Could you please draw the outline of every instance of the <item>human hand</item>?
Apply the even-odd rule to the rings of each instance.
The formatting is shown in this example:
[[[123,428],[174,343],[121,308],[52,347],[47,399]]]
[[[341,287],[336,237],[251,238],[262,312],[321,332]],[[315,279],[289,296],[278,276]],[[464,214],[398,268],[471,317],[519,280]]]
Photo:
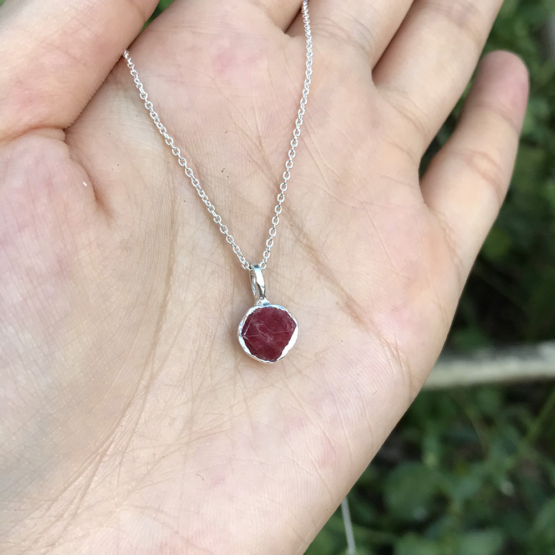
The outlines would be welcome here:
[[[315,55],[312,91],[280,229],[266,275],[270,301],[288,306],[301,325],[298,344],[288,357],[270,368],[246,357],[235,339],[237,324],[252,302],[249,280],[145,112],[125,63],[117,60],[156,6],[155,0],[65,0],[8,2],[0,9],[0,338],[2,381],[1,551],[5,554],[301,554],[369,462],[419,390],[442,347],[466,277],[499,208],[510,179],[527,98],[527,75],[522,63],[510,53],[492,53],[484,61],[454,135],[419,181],[420,157],[465,89],[501,2],[497,0],[310,0]],[[153,103],[250,261],[260,260],[302,87],[305,50],[298,0],[178,0],[134,42],[130,52]]]

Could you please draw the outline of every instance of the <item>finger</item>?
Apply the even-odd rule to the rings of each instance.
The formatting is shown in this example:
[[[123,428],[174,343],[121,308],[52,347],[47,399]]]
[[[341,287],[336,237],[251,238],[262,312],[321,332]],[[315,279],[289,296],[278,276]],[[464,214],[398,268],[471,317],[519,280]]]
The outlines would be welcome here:
[[[443,227],[457,264],[460,283],[463,284],[504,199],[511,177],[517,151],[519,136],[526,109],[528,94],[528,76],[526,68],[519,58],[507,52],[495,52],[485,57],[479,71],[454,134],[432,162],[422,181],[422,192],[425,202]]]
[[[302,0],[242,0],[257,7],[262,8],[276,25],[283,30],[285,30],[289,27],[301,8]]]
[[[16,136],[32,128],[48,127],[65,128],[73,122],[108,74],[124,50],[139,32],[157,4],[156,0],[60,0],[19,2],[15,0],[8,0],[0,9],[0,58],[3,64],[0,79],[0,137]]]
[[[330,40],[342,49],[353,50],[362,55],[372,68],[377,62],[401,24],[414,0],[344,0],[340,2],[333,0],[311,0],[309,3],[314,37]],[[302,21],[299,17],[289,31],[291,35],[302,35]]]
[[[374,71],[374,81],[398,111],[404,124],[400,131],[403,137],[409,135],[414,137],[418,157],[423,153],[459,99],[472,75],[492,25],[503,0],[416,0],[401,28]]]
[[[289,27],[300,10],[303,0],[213,0],[209,2],[202,0],[176,0],[166,11],[163,15],[162,19],[174,18],[178,21],[196,22],[200,21],[219,24],[220,21],[222,30],[227,28],[245,25],[256,31],[256,27],[262,23],[261,16],[283,31]]]

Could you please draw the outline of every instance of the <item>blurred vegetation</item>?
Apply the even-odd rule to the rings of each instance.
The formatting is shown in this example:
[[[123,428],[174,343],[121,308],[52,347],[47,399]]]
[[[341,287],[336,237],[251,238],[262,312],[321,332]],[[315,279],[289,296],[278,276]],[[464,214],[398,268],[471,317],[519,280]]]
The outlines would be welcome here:
[[[350,501],[359,555],[555,555],[555,388],[551,385],[521,385],[509,387],[490,387],[421,394],[352,491]],[[550,36],[546,23],[555,10],[555,0],[506,0],[485,51],[502,48],[514,51],[526,61],[531,73],[531,99],[513,184],[499,218],[487,241],[467,285],[447,346],[459,351],[506,343],[533,342],[555,339],[555,24]],[[337,511],[310,547],[307,555],[337,555],[346,552],[342,519]],[[460,105],[439,133],[424,161],[424,167],[453,131]],[[161,2],[155,16],[171,3]]]
[[[545,387],[522,386],[506,388],[484,387],[447,393],[425,392],[418,397],[400,424],[352,490],[349,497],[359,555],[555,555],[555,431],[552,423],[555,419],[555,389],[546,395]],[[345,535],[339,510],[330,520],[308,550],[307,555],[336,555],[345,553]]]

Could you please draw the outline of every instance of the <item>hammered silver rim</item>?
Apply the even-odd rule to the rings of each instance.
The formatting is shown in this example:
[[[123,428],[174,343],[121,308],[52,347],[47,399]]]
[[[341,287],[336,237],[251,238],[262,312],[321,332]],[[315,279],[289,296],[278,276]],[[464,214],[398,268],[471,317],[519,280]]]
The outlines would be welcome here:
[[[255,305],[249,309],[241,321],[238,327],[238,339],[241,346],[247,355],[261,363],[268,364],[273,364],[284,358],[295,344],[297,340],[299,328],[298,322],[295,318],[287,309],[280,305],[271,304],[267,304]],[[269,307],[278,309],[287,313],[295,323],[295,329],[288,344],[287,344],[279,358],[274,361],[269,361],[258,358],[257,356],[251,353],[241,334],[244,325],[249,315],[260,309],[267,308]]]

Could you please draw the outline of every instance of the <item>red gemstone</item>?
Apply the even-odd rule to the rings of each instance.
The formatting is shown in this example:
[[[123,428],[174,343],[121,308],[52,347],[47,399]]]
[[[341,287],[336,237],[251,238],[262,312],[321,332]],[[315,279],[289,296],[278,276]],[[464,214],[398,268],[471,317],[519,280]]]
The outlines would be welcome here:
[[[279,359],[285,349],[289,344],[297,326],[296,322],[287,311],[271,306],[267,306],[255,309],[247,318],[241,331],[241,335],[247,347],[252,355],[261,360],[269,362],[274,362]]]

